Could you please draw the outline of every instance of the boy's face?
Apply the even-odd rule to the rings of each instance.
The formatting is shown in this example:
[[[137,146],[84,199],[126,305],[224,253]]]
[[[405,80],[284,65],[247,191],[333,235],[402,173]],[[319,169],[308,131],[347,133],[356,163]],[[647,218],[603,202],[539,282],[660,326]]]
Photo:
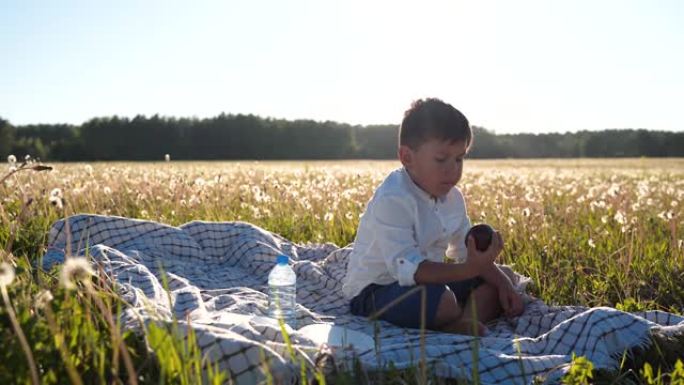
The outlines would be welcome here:
[[[434,197],[440,197],[446,195],[459,181],[462,175],[464,157],[467,150],[465,141],[450,142],[437,139],[430,139],[422,144],[415,150],[403,145],[399,149],[399,157],[402,163],[409,173],[415,183],[425,191]]]

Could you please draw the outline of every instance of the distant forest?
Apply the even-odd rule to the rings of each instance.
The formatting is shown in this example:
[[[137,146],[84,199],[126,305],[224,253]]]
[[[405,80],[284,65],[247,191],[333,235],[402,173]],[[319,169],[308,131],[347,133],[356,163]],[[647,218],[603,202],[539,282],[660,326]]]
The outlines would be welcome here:
[[[0,155],[13,154],[20,158],[27,154],[45,161],[144,160],[162,160],[167,153],[174,160],[288,159],[391,159],[396,157],[397,125],[358,126],[328,121],[298,120],[293,121],[238,114],[222,115],[205,119],[150,116],[94,118],[80,125],[56,124],[45,124],[14,126],[8,121],[0,118]],[[495,134],[482,127],[474,127],[475,138],[470,157],[475,158],[621,157],[684,157],[684,132],[651,131],[642,129],[609,129],[601,131],[580,131],[575,133],[523,134]]]

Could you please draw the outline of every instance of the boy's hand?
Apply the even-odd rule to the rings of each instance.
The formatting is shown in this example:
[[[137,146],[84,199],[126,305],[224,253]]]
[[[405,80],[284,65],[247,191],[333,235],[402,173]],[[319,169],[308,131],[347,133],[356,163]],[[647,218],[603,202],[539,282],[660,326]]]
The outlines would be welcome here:
[[[502,307],[504,315],[507,317],[515,317],[521,315],[524,309],[522,297],[519,293],[515,291],[511,285],[505,285],[500,287],[498,291],[499,297],[499,301]]]
[[[477,250],[474,237],[472,235],[467,238],[467,246],[468,254],[466,264],[478,275],[487,268],[489,268],[494,262],[503,249],[503,240],[499,232],[495,231],[492,237],[492,241],[489,246],[485,251],[481,251]]]

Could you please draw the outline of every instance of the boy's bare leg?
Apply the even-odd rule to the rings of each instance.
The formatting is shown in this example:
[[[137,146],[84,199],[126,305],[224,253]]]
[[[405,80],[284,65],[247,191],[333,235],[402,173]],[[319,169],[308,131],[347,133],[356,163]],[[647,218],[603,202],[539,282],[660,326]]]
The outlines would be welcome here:
[[[453,333],[471,335],[483,335],[486,331],[486,327],[480,322],[473,323],[472,317],[468,317],[467,315],[458,303],[454,294],[451,290],[446,290],[440,299],[436,315],[435,322],[437,326],[437,330]],[[472,311],[472,309],[466,306],[467,311]]]
[[[472,291],[466,303],[466,305],[463,311],[463,318],[472,319],[473,317],[473,307],[475,307],[475,315],[478,321],[485,323],[494,319],[501,315],[502,310],[499,299],[498,289],[494,286],[485,282]]]
[[[463,311],[454,294],[451,290],[447,289],[443,293],[440,299],[434,322],[438,330],[443,330],[442,328],[461,318]]]
[[[465,307],[461,310],[452,291],[446,291],[441,298],[437,313],[438,329],[442,331],[462,334],[483,336],[486,332],[488,328],[483,324],[497,317],[501,314],[501,308],[498,297],[498,291],[496,287],[488,283],[484,283],[471,292]],[[473,307],[475,307],[475,312],[476,320],[473,320]],[[446,323],[440,324],[439,321],[445,321],[446,318]],[[450,313],[451,317],[445,316]]]

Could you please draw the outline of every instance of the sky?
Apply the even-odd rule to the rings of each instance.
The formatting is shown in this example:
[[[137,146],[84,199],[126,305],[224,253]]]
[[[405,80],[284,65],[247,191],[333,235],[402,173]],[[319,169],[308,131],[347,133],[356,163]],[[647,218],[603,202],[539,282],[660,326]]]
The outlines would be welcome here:
[[[546,0],[434,0],[408,1],[361,0],[131,1],[64,1],[0,0],[0,116],[15,125],[38,123],[81,123],[96,116],[134,116],[138,114],[204,118],[224,113],[249,113],[273,118],[331,120],[353,124],[398,124],[413,99],[438,96],[463,112],[471,123],[501,133],[535,133],[622,128],[684,131],[684,0],[578,0],[568,1]]]

